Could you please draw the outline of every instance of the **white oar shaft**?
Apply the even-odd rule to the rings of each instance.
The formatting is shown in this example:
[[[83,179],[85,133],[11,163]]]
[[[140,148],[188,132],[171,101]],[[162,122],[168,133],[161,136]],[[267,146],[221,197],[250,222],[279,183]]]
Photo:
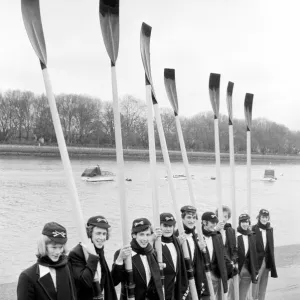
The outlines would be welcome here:
[[[215,149],[216,169],[216,186],[217,190],[218,210],[218,217],[220,221],[223,221],[223,216],[222,199],[221,180],[221,167],[220,148],[219,129],[219,127],[218,118],[215,118],[214,121],[214,127],[215,145]]]
[[[72,171],[72,169],[67,149],[62,129],[58,112],[54,96],[52,89],[51,83],[47,69],[45,67],[42,71],[48,100],[52,117],[57,140],[62,161],[64,169],[69,190],[71,194],[71,201],[73,218],[76,222],[77,232],[78,233],[82,243],[88,245],[88,239],[84,225],[84,221],[76,187]]]
[[[252,212],[251,193],[251,131],[247,131],[247,203],[248,213],[251,219],[252,216]]]
[[[148,134],[149,148],[150,170],[151,183],[152,193],[153,217],[155,227],[160,227],[160,215],[159,209],[158,186],[157,182],[156,159],[156,148],[155,144],[154,121],[153,113],[152,96],[151,85],[146,85],[146,96],[148,115]],[[158,259],[158,263],[163,261],[162,255],[162,251],[161,238],[157,238],[156,243],[155,241]]]
[[[232,225],[235,230],[236,230],[237,226],[237,212],[235,194],[235,169],[234,148],[234,140],[233,129],[233,125],[229,125],[229,143],[230,163],[230,170],[231,186],[231,190],[232,210]],[[237,275],[233,277],[234,294],[234,298],[235,300],[239,300],[239,276]],[[235,236],[236,241],[237,243],[237,240]]]
[[[121,214],[122,234],[123,244],[124,246],[129,244],[128,225],[128,217],[127,206],[125,185],[124,168],[123,148],[122,143],[121,124],[119,108],[118,93],[117,86],[116,67],[112,65],[111,70],[113,102],[114,121],[115,135],[116,153],[118,170],[117,177],[117,181],[119,196],[120,208]],[[125,268],[127,272],[132,273],[132,258],[130,255],[125,261]]]
[[[179,115],[175,117],[176,124],[179,140],[181,151],[185,169],[185,173],[187,177],[189,192],[190,199],[193,206],[196,207],[196,201],[195,199],[193,185],[192,180],[189,169],[189,164],[183,135],[181,126],[179,118]],[[196,225],[197,232],[199,237],[200,241],[203,241],[203,237],[202,228],[201,224],[199,220],[197,220]]]
[[[157,126],[163,157],[166,169],[167,169],[168,180],[169,186],[170,191],[174,206],[176,217],[178,221],[177,224],[178,224],[178,228],[180,232],[183,232],[183,226],[181,221],[181,216],[179,212],[179,209],[177,201],[176,191],[173,176],[171,165],[170,161],[166,142],[164,133],[158,104],[154,104],[156,105],[153,105],[154,109]]]
[[[179,233],[183,233],[184,231],[183,225],[181,219],[181,214],[179,213],[179,209],[177,201],[175,186],[168,151],[164,133],[158,104],[153,104],[155,115],[160,142],[163,155],[164,162],[167,170],[169,186],[170,190],[176,217],[178,226]],[[189,280],[190,291],[193,299],[194,300],[198,299],[196,287],[194,279]],[[183,252],[185,259],[190,259],[186,240],[182,245]],[[188,270],[191,272],[193,270]]]
[[[189,169],[189,164],[186,149],[183,135],[181,125],[180,123],[179,116],[176,116],[175,118],[176,124],[179,140],[181,150],[182,154],[183,163],[184,163],[185,172],[187,179],[189,190],[189,194],[192,205],[196,206],[195,205],[195,198],[193,188],[192,180]]]
[[[229,125],[229,143],[230,163],[230,169],[231,187],[230,192],[232,204],[232,225],[234,229],[236,229],[237,221],[237,211],[235,193],[235,167],[234,148],[234,140],[233,129],[233,125]]]
[[[47,96],[52,117],[57,140],[62,161],[66,177],[68,187],[71,194],[71,198],[70,201],[72,209],[73,219],[75,221],[77,232],[79,235],[81,241],[88,249],[89,253],[96,254],[95,250],[93,246],[87,236],[86,230],[84,224],[84,220],[78,196],[77,190],[74,179],[71,165],[65,141],[55,100],[50,79],[47,68],[43,68],[42,71]],[[101,273],[100,270],[100,266],[98,263],[97,269],[94,280],[98,281]],[[85,252],[86,260],[88,254]]]
[[[111,70],[113,102],[114,122],[115,136],[116,152],[118,172],[117,173],[117,182],[121,212],[122,236],[123,240],[123,244],[126,245],[129,243],[127,205],[126,199],[125,180],[124,171],[124,167],[123,148],[122,143],[121,124],[119,107],[118,92],[117,88],[116,67],[112,65]]]

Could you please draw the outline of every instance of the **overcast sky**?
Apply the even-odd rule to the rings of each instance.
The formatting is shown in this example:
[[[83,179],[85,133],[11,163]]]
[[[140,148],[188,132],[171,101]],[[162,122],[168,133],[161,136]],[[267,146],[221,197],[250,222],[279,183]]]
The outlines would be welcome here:
[[[226,88],[229,80],[235,83],[233,98],[233,113],[235,117],[244,118],[243,106],[245,93],[254,93],[253,118],[264,117],[287,126],[295,130],[300,130],[300,98],[298,94],[299,87],[300,37],[299,1],[259,0],[244,1],[235,0],[120,0],[120,44],[117,71],[119,95],[130,94],[145,100],[144,72],[140,55],[140,29],[143,21],[152,26],[151,53],[152,75],[159,104],[164,107],[169,105],[164,86],[163,75],[163,68],[175,68],[180,114],[190,116],[199,112],[211,110],[208,92],[208,80],[210,72],[221,73],[221,113],[227,113],[226,104]],[[47,49],[49,71],[55,93],[81,93],[99,97],[103,100],[111,100],[110,62],[104,46],[100,27],[98,10],[99,0],[40,0],[42,19]],[[44,85],[38,60],[30,44],[23,24],[20,1],[0,0],[0,90],[13,89],[30,90],[36,93],[44,93]]]

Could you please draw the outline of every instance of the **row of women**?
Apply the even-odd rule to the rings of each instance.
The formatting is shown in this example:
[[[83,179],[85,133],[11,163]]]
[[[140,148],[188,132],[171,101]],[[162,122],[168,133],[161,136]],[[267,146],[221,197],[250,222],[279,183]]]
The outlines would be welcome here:
[[[150,222],[146,217],[133,220],[131,233],[132,239],[130,244],[117,251],[114,256],[114,261],[111,271],[108,266],[104,254],[104,245],[110,236],[110,226],[106,218],[102,216],[94,216],[89,219],[86,227],[88,236],[95,247],[96,255],[89,253],[88,257],[85,256],[86,247],[81,244],[76,245],[66,256],[67,231],[64,227],[54,222],[47,223],[44,227],[37,246],[37,261],[34,265],[22,272],[19,278],[17,289],[18,300],[75,300],[89,300],[94,299],[117,300],[117,295],[115,287],[121,283],[120,299],[127,299],[126,286],[127,278],[124,263],[127,257],[131,255],[132,259],[135,299],[168,300],[191,299],[187,271],[181,245],[187,243],[194,275],[198,299],[210,299],[210,295],[205,270],[210,270],[214,292],[216,299],[222,299],[222,293],[227,293],[229,299],[234,299],[232,278],[238,275],[240,300],[249,299],[265,299],[266,290],[269,274],[273,277],[277,277],[274,257],[273,231],[269,222],[270,217],[268,211],[264,209],[260,210],[256,226],[251,226],[248,214],[240,214],[237,234],[228,222],[231,214],[229,207],[223,207],[224,221],[219,223],[217,213],[211,212],[206,212],[201,215],[203,237],[200,241],[195,231],[197,216],[196,208],[192,206],[185,206],[180,209],[185,232],[179,236],[176,230],[176,221],[172,213],[161,213],[160,218],[161,227],[153,230]],[[163,258],[164,275],[165,279],[163,288],[160,270],[162,266],[158,263],[154,243],[159,236],[161,238]],[[95,298],[94,281],[95,274],[99,263],[102,268],[98,268],[101,297]]]

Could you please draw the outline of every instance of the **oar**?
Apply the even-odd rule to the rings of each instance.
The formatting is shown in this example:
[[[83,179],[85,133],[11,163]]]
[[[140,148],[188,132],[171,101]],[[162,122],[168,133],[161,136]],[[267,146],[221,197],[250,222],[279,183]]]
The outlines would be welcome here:
[[[227,91],[227,104],[229,123],[229,147],[230,157],[231,189],[232,211],[232,225],[235,230],[235,234],[236,233],[237,225],[236,219],[237,220],[235,192],[235,169],[234,146],[233,123],[232,100],[232,96],[234,84],[233,82],[228,82]],[[235,300],[239,300],[239,279],[238,275],[237,275],[233,277],[234,289],[234,298]],[[237,238],[236,241],[237,243]]]
[[[244,105],[245,118],[246,122],[247,130],[247,201],[248,213],[251,219],[252,215],[252,211],[251,194],[251,136],[252,116],[252,111],[253,99],[254,95],[249,93],[246,93]]]
[[[212,107],[214,114],[214,128],[215,148],[216,170],[216,184],[217,188],[218,210],[218,216],[220,221],[223,221],[222,193],[221,182],[221,172],[220,151],[219,128],[219,124],[218,120],[219,116],[220,81],[220,74],[211,73],[209,80],[209,94]],[[221,230],[223,241],[225,240],[225,231]],[[227,293],[223,295],[223,299],[227,299]]]
[[[189,169],[189,163],[184,140],[181,126],[179,116],[179,108],[177,94],[175,76],[175,69],[164,69],[164,79],[165,87],[169,100],[174,112],[176,124],[182,156],[184,164],[186,177],[188,182],[189,192],[190,199],[193,206],[196,207],[196,202],[193,187],[192,180]],[[213,286],[211,276],[209,265],[209,260],[207,254],[206,249],[202,250],[205,263],[205,268],[206,276],[211,297],[209,299],[215,299]],[[196,227],[199,239],[199,242],[203,242],[203,238],[202,227],[199,218],[196,221]]]
[[[71,195],[70,200],[73,217],[81,242],[87,246],[89,253],[96,254],[95,250],[87,236],[84,224],[84,220],[80,204],[69,157],[63,133],[55,100],[47,68],[47,54],[40,13],[39,0],[21,0],[21,6],[23,19],[26,31],[32,46],[40,62],[47,96],[53,121],[55,131],[61,157],[69,190]],[[99,279],[98,275],[100,272],[100,267],[98,263],[98,274],[96,272],[94,280],[94,285],[97,290],[97,297],[101,297],[100,290]]]
[[[148,120],[148,135],[149,149],[150,167],[150,171],[152,194],[152,198],[153,218],[155,227],[160,227],[160,213],[159,209],[158,186],[157,181],[156,158],[156,150],[155,141],[153,109],[152,104],[152,97],[151,86],[145,74],[146,96],[148,115],[147,122]],[[160,272],[163,289],[164,292],[164,280],[163,263],[162,246],[161,239],[159,236],[155,241],[155,247],[157,254],[157,259],[159,263],[160,267]]]
[[[151,75],[150,60],[150,45],[151,27],[143,22],[141,29],[140,40],[140,47],[142,60],[147,79],[151,86],[152,99],[159,136],[162,151],[165,165],[167,170],[169,186],[172,198],[178,225],[179,232],[184,232],[183,227],[181,220],[181,215],[179,211],[176,194],[175,186],[167,146],[164,133],[160,115],[158,103],[156,99]],[[182,246],[187,267],[190,288],[192,299],[198,299],[191,263],[187,246],[185,241]]]
[[[124,246],[129,244],[128,231],[129,233],[128,224],[128,218],[125,186],[124,167],[123,148],[122,144],[121,125],[119,108],[116,73],[116,63],[118,55],[119,41],[119,0],[100,0],[99,11],[101,30],[105,46],[111,62],[111,69],[112,87],[113,101],[114,121],[115,131],[116,151],[118,171],[117,176],[117,181],[119,194],[119,198],[121,210],[122,236]],[[134,287],[131,256],[125,260],[125,267],[127,274],[127,295],[129,299],[134,299]]]
[[[209,80],[209,91],[210,99],[212,107],[214,114],[214,130],[215,148],[216,170],[216,185],[217,189],[218,209],[218,216],[220,221],[223,221],[222,195],[221,185],[220,158],[220,150],[219,129],[219,125],[218,121],[219,115],[220,82],[220,74],[211,73]]]

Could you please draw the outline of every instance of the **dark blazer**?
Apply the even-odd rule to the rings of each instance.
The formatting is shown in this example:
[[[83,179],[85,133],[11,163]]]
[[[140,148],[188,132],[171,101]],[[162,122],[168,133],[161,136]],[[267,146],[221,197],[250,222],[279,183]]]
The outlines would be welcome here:
[[[197,241],[193,240],[195,249],[193,255],[193,260],[191,261],[193,269],[193,273],[197,292],[198,298],[200,299],[201,297],[210,296],[208,284],[205,271],[205,259],[206,257],[209,262],[209,256],[207,251],[205,254],[200,250],[200,248],[198,244],[198,237],[196,233],[196,240]],[[188,240],[187,243],[190,258],[192,257],[191,248],[191,247]]]
[[[180,247],[179,254],[177,250],[177,258],[176,271],[171,254],[167,245],[166,244],[162,246],[163,257],[163,261],[165,264],[164,273],[165,281],[164,279],[165,300],[172,300],[177,299],[175,300],[186,299],[188,296],[188,282],[186,270],[184,264],[181,267],[180,262],[180,258],[183,258],[183,253]]]
[[[17,300],[57,300],[57,293],[51,277],[50,272],[44,276],[40,278],[39,264],[35,263],[35,264],[22,272],[19,277],[17,288]],[[75,291],[72,291],[73,296],[72,299],[77,299]],[[67,264],[65,268],[70,268]],[[72,282],[72,278],[70,274],[70,278]]]
[[[251,279],[252,283],[257,283],[257,279],[259,269],[258,264],[256,248],[256,241],[255,236],[254,234],[248,235],[248,242],[249,248],[248,253],[245,254],[245,248],[244,244],[243,235],[239,233],[238,234],[237,238],[238,244],[238,268],[240,273],[242,271],[241,270],[247,259],[247,266],[246,266],[248,270],[251,275]]]
[[[135,285],[134,294],[135,292],[135,300],[145,300],[146,298],[150,300],[163,300],[163,296],[162,285],[160,276],[159,267],[158,268],[158,272],[154,274],[151,274],[152,276],[148,286],[147,285],[145,269],[139,254],[137,254],[132,257],[133,278]],[[126,273],[124,264],[122,265],[118,265],[114,263],[111,271],[112,276],[115,287],[121,282],[121,289],[120,300],[127,300],[126,289],[125,290],[126,278]],[[118,257],[120,250],[118,250],[114,256],[114,262],[115,262]],[[151,254],[155,259],[157,262],[155,255]]]
[[[77,244],[70,252],[68,257],[72,272],[75,282],[77,293],[78,300],[93,300],[93,288],[92,286],[95,273],[97,269],[97,265],[99,261],[99,256],[97,255],[89,254],[88,260],[86,261],[81,245]],[[116,300],[117,298],[113,282],[111,276],[110,272],[106,272],[108,273],[103,273],[101,275],[105,281],[103,289],[104,289],[104,300]],[[102,272],[104,271],[102,267],[101,269]]]
[[[225,249],[228,256],[230,260],[234,263],[236,263],[238,255],[237,252],[237,247],[235,231],[231,226],[231,224],[227,223],[225,226],[226,240],[225,245]]]
[[[264,248],[261,230],[260,229],[257,224],[252,227],[252,231],[255,233],[256,237],[256,248],[259,268],[262,268],[261,267],[263,260],[266,256],[268,253],[268,262],[266,262],[267,268],[270,268],[271,272],[271,277],[276,278],[278,277],[276,268],[274,252],[274,247],[273,228],[269,226],[266,230],[267,244],[265,250]]]
[[[213,260],[211,263],[211,265],[215,259],[216,261],[216,266],[218,270],[219,275],[222,280],[224,292],[225,294],[228,290],[228,288],[227,279],[228,281],[226,263],[227,255],[226,255],[223,242],[222,237],[220,233],[215,233],[217,234],[212,235],[212,239],[214,251],[213,256]]]

